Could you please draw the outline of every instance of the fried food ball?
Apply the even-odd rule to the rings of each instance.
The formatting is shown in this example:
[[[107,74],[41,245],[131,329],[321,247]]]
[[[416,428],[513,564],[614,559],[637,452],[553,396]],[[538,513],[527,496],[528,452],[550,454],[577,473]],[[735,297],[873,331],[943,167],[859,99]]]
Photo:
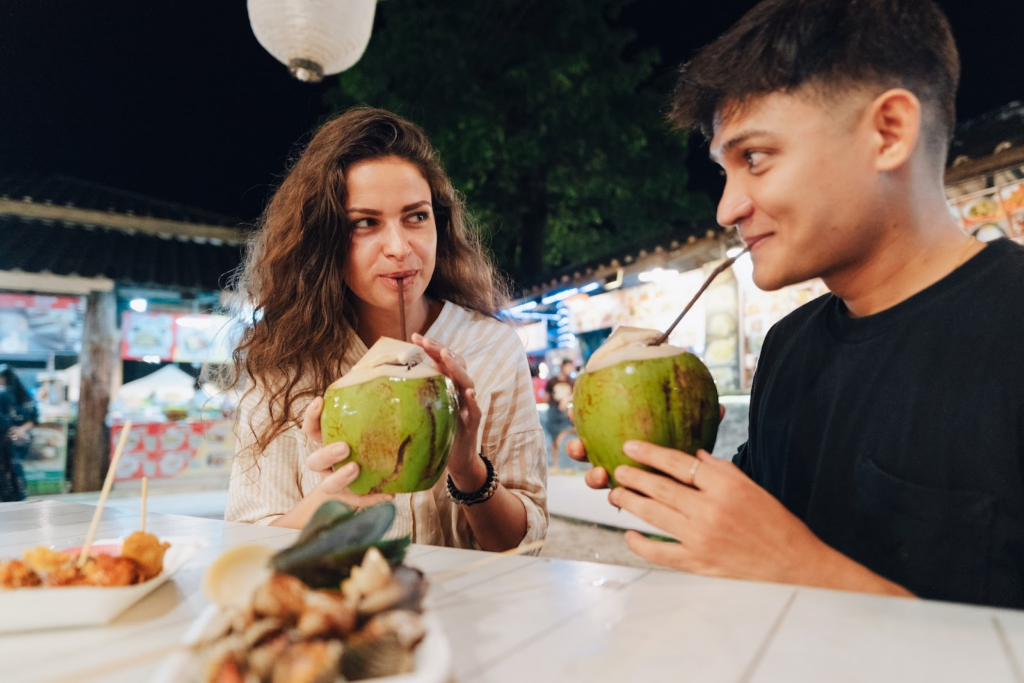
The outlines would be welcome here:
[[[86,585],[109,587],[131,585],[138,582],[140,577],[139,565],[132,559],[127,557],[116,557],[101,555],[88,559],[82,570]]]
[[[30,550],[26,550],[23,554],[23,559],[34,571],[45,574],[56,570],[71,564],[75,558],[69,554],[53,550],[46,547],[39,546]]]
[[[42,581],[40,576],[27,564],[19,560],[11,560],[6,562],[0,562],[0,587],[9,589],[14,588],[35,587],[41,585]]]
[[[140,531],[133,533],[124,541],[121,552],[121,557],[129,558],[135,561],[139,568],[142,582],[159,575],[163,569],[163,558],[171,544],[162,542],[154,535]]]
[[[54,569],[46,574],[45,585],[52,587],[63,587],[88,585],[81,569],[75,564],[70,564],[65,566]]]

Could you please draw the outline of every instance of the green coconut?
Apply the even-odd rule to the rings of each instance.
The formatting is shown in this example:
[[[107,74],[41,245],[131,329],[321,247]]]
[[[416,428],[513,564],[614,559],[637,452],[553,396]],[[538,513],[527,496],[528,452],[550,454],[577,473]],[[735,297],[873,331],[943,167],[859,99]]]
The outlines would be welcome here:
[[[457,394],[451,381],[436,370],[420,347],[393,339],[381,338],[347,374],[328,388],[321,420],[323,443],[346,442],[352,451],[350,457],[336,465],[336,469],[350,461],[359,463],[361,473],[348,488],[356,494],[381,493],[408,493],[431,489],[444,471],[455,434],[458,414]]]
[[[693,454],[701,448],[711,453],[715,443],[720,420],[718,392],[710,371],[697,357],[680,348],[666,344],[650,346],[660,335],[659,331],[624,327],[616,330],[602,347],[592,355],[584,371],[575,381],[573,407],[576,430],[591,463],[607,470],[611,487],[619,486],[613,475],[617,466],[626,465],[647,469],[623,453],[623,444],[630,440],[644,441]]]

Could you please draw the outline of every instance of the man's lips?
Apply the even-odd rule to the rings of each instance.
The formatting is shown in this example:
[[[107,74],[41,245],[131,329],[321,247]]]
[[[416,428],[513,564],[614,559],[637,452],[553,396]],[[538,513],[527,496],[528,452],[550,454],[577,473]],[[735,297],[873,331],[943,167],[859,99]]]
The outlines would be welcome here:
[[[743,241],[752,249],[759,243],[774,235],[774,233],[762,233],[757,235],[751,236],[743,236]]]

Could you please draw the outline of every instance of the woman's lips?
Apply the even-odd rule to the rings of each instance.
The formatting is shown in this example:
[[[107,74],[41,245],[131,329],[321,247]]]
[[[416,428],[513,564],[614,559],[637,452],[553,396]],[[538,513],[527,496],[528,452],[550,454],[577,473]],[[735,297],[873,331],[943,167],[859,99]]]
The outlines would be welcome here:
[[[407,289],[411,287],[413,281],[419,272],[414,270],[386,274],[379,276],[383,281],[385,285],[397,291],[399,278],[401,278],[403,289]]]

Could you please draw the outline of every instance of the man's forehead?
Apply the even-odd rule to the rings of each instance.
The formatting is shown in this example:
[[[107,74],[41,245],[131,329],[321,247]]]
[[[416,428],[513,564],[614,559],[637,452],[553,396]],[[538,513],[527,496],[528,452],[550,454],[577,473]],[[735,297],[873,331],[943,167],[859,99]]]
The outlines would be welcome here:
[[[737,145],[753,137],[789,138],[796,131],[807,132],[819,120],[829,116],[827,109],[822,103],[801,93],[797,94],[776,92],[747,99],[741,102],[727,103],[716,113],[709,153],[712,159],[719,159]]]
[[[771,93],[738,101],[725,102],[716,112],[713,124],[713,137],[710,144],[712,153],[718,151],[735,136],[744,134],[743,131],[756,129],[767,131],[777,129],[780,116],[795,97],[781,93]]]

